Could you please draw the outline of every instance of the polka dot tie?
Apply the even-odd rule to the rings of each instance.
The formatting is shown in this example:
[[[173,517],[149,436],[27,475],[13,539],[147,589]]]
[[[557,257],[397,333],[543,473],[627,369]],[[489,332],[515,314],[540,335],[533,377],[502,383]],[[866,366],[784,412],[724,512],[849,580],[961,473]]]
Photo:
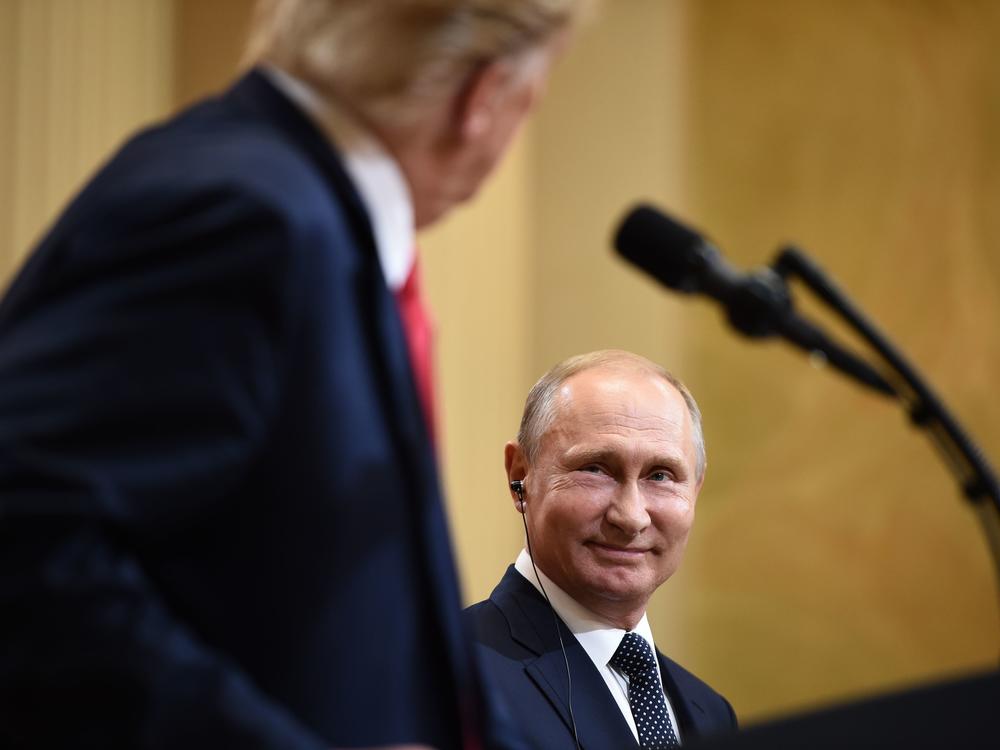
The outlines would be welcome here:
[[[679,743],[668,713],[663,689],[660,682],[653,651],[643,637],[633,632],[627,632],[623,638],[609,665],[629,678],[628,700],[638,732],[640,749],[645,750],[656,750],[678,747]]]

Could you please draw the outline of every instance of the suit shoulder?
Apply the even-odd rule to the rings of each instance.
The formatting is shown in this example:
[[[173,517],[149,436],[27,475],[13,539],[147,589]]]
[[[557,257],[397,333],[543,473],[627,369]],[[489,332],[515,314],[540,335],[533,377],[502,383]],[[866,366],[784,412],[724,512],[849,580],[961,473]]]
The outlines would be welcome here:
[[[191,114],[140,133],[126,144],[108,165],[105,188],[155,201],[165,198],[175,200],[186,195],[196,200],[201,196],[223,195],[236,196],[291,219],[326,215],[338,206],[330,198],[330,189],[316,163],[295,143],[261,122]]]
[[[40,248],[64,267],[65,262],[95,264],[156,255],[178,259],[178,248],[204,255],[229,248],[237,252],[249,269],[265,269],[272,276],[274,266],[354,263],[354,252],[328,252],[341,247],[354,247],[358,241],[357,225],[326,178],[323,168],[294,140],[262,120],[244,117],[211,100],[133,136],[92,178],[48,232]]]
[[[506,618],[498,607],[493,601],[487,599],[476,603],[464,609],[462,614],[467,630],[476,640],[480,640],[486,635],[509,630]]]

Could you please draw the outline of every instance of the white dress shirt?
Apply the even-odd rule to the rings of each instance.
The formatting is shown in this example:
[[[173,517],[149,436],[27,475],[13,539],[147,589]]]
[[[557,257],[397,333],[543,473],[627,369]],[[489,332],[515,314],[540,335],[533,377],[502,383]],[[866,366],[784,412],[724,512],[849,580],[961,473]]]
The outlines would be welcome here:
[[[637,741],[638,733],[628,700],[628,678],[611,667],[609,663],[627,631],[610,625],[575,601],[539,570],[538,573],[552,607],[573,634],[600,673]],[[542,593],[531,559],[526,550],[522,549],[515,563],[515,569]],[[633,631],[644,638],[655,652],[655,647],[647,617],[645,613]],[[679,727],[668,695],[664,694],[667,709],[679,743],[681,739]],[[656,666],[659,675],[658,658]],[[659,680],[662,686],[662,674]]]
[[[262,66],[261,70],[268,80],[318,125],[338,150],[345,168],[361,198],[371,221],[381,267],[388,287],[395,293],[407,280],[415,258],[415,240],[414,211],[409,187],[397,163],[379,141],[342,107],[325,97],[301,80],[274,66]]]

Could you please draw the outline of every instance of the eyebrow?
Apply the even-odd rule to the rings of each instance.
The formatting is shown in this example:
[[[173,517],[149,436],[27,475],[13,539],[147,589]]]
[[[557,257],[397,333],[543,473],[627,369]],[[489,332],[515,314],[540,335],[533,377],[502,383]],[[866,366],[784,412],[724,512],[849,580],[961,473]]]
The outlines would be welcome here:
[[[614,459],[614,451],[602,448],[584,448],[580,449],[570,449],[566,454],[566,458],[575,463],[608,463],[610,459]]]
[[[605,448],[595,447],[585,447],[578,449],[570,449],[566,454],[565,458],[570,463],[581,465],[593,464],[604,464],[615,465],[621,462],[617,451]],[[682,479],[686,478],[688,473],[686,465],[682,456],[657,453],[651,460],[643,462],[646,467],[663,467],[671,469]]]

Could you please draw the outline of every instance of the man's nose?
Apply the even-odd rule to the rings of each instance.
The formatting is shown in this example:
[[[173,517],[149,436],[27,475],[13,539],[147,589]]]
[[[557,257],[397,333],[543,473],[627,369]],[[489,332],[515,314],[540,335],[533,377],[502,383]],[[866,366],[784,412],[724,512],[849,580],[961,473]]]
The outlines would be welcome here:
[[[623,482],[619,487],[605,515],[607,521],[620,530],[630,538],[637,536],[650,524],[650,518],[643,495],[635,482]]]

